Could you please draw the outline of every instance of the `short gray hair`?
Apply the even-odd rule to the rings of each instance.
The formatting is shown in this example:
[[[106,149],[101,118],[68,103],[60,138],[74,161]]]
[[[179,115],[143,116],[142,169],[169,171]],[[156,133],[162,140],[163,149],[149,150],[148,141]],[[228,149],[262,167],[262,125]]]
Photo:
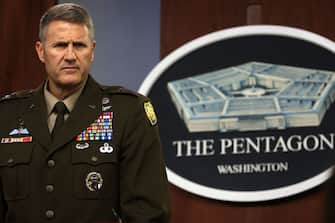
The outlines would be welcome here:
[[[40,20],[39,29],[39,37],[40,41],[44,41],[46,37],[46,34],[48,26],[51,22],[56,21],[63,21],[71,23],[82,24],[86,26],[88,28],[89,36],[93,41],[94,37],[94,27],[93,22],[91,17],[88,13],[86,9],[81,6],[77,4],[71,3],[62,3],[64,4],[59,4],[52,7],[47,10],[41,18]]]

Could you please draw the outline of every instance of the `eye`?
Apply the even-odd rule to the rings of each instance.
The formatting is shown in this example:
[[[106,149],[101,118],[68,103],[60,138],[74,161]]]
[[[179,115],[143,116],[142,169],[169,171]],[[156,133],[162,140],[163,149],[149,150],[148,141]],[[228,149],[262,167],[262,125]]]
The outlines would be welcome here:
[[[67,43],[63,42],[57,42],[59,43],[55,43],[53,46],[56,48],[65,48],[69,45]]]
[[[74,48],[86,48],[87,46],[85,43],[81,42],[74,42],[73,45]]]

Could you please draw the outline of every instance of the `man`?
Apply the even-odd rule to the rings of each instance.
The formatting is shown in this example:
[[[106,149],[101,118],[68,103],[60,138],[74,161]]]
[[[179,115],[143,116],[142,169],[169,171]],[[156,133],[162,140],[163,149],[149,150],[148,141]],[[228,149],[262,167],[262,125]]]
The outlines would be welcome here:
[[[153,108],[148,98],[120,87],[105,87],[98,84],[90,77],[89,72],[94,56],[95,41],[92,20],[85,10],[79,5],[67,3],[52,7],[41,17],[39,39],[35,46],[39,59],[45,64],[47,79],[37,90],[18,92],[1,98],[0,107],[1,116],[0,138],[0,223],[38,223],[42,222],[71,223],[143,222],[169,222],[169,202],[167,188],[167,183],[156,118]]]

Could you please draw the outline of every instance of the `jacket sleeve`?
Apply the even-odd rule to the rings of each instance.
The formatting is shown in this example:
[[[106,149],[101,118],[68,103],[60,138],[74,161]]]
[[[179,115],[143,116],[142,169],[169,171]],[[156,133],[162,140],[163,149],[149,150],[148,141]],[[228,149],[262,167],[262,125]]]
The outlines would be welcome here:
[[[122,150],[120,169],[120,196],[121,216],[126,223],[164,223],[169,222],[170,214],[170,208],[168,190],[168,185],[163,158],[159,132],[157,124],[152,124],[144,109],[144,102],[149,99],[141,99],[127,120],[125,128],[124,140]]]

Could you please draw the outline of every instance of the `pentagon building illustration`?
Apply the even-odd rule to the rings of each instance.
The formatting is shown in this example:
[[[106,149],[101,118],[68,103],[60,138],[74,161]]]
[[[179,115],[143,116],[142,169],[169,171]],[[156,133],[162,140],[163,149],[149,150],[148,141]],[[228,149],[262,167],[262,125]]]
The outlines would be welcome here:
[[[252,131],[272,129],[284,129],[292,127],[296,127],[319,126],[327,110],[333,102],[335,97],[335,89],[334,84],[335,72],[302,68],[257,62],[250,62],[244,64],[214,71],[183,79],[172,81],[167,84],[168,90],[178,112],[190,132],[217,131]]]

